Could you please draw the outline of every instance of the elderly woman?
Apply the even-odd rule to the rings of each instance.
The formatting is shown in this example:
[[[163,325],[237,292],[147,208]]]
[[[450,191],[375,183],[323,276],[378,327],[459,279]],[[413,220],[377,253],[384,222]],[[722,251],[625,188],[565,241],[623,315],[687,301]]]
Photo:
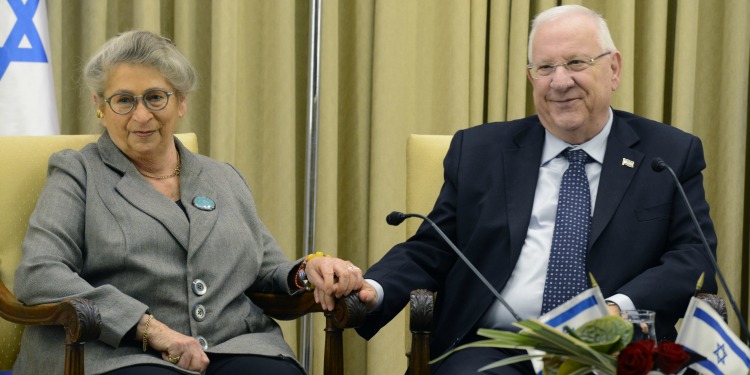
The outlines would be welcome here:
[[[85,67],[85,81],[93,93],[97,115],[105,130],[97,142],[77,151],[65,150],[50,157],[47,182],[30,221],[15,282],[15,295],[29,305],[77,297],[94,301],[102,316],[102,333],[98,340],[86,344],[86,369],[91,374],[250,374],[303,374],[278,326],[244,294],[249,291],[293,293],[309,282],[317,286],[315,296],[325,309],[333,309],[333,299],[362,287],[361,271],[348,262],[330,257],[317,257],[292,265],[259,218],[249,186],[234,167],[190,152],[173,135],[178,122],[187,112],[187,98],[197,85],[194,68],[169,40],[149,32],[131,31],[110,39]],[[41,374],[62,366],[63,354],[58,344],[64,335],[59,328],[33,326],[26,328],[13,374]]]

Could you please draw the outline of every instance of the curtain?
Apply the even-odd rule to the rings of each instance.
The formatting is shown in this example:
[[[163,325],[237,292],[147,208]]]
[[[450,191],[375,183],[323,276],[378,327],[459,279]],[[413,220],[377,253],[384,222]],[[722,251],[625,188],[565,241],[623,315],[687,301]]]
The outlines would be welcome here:
[[[604,14],[623,59],[622,85],[614,95],[612,106],[670,124],[701,137],[706,153],[705,187],[719,237],[718,262],[746,318],[750,307],[748,270],[750,265],[747,172],[748,115],[750,62],[750,2],[743,0],[591,0],[569,1],[541,0],[323,0],[318,194],[316,224],[317,249],[350,260],[364,268],[378,260],[391,246],[407,237],[405,227],[388,227],[383,220],[389,211],[404,209],[405,146],[408,133],[447,134],[482,123],[523,117],[534,113],[531,88],[525,76],[529,22],[535,13],[562,3],[579,3]],[[62,134],[101,133],[91,96],[81,84],[81,70],[86,61],[107,39],[127,29],[147,29],[171,38],[199,71],[200,88],[188,98],[188,112],[177,131],[198,133],[201,153],[234,164],[247,179],[255,194],[260,214],[291,260],[302,256],[307,74],[310,3],[302,0],[74,0],[47,0],[59,116]],[[404,318],[401,314],[368,343],[349,330],[345,334],[346,374],[401,374],[406,367]],[[314,374],[322,374],[323,319],[315,317]],[[294,349],[298,345],[297,323],[282,323],[287,340]],[[737,319],[730,313],[731,326],[738,332]]]

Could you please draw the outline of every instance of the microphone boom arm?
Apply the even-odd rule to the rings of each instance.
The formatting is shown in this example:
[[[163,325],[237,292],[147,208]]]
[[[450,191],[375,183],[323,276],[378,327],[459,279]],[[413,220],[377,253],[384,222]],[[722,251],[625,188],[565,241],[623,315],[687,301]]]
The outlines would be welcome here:
[[[720,270],[714,255],[710,250],[708,243],[697,219],[677,175],[670,166],[666,164],[663,160],[657,158],[652,161],[652,168],[658,172],[665,169],[670,173],[676,183],[677,188],[685,203],[693,222],[697,229],[706,250],[707,255],[713,266],[726,293],[730,303],[737,317],[746,339],[746,340],[750,340],[750,333],[747,326],[735,301]]]
[[[455,245],[436,224],[432,220],[425,216],[420,214],[411,213],[398,215],[395,212],[388,216],[401,216],[401,218],[405,219],[409,217],[417,217],[422,219],[431,225],[435,230],[452,249],[471,270],[485,285],[493,294],[498,301],[509,311],[516,321],[520,321],[523,320],[510,306],[500,295],[499,293],[479,271],[475,267]],[[394,225],[390,221],[389,224]],[[401,220],[396,225],[400,224]]]

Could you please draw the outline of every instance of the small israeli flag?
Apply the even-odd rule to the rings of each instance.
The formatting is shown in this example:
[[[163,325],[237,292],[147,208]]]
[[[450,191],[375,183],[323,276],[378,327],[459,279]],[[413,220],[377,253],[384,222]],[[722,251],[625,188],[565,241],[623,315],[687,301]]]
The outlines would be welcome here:
[[[717,312],[707,303],[696,298],[692,298],[680,328],[676,342],[684,346],[686,350],[694,352],[706,358],[689,366],[702,374],[725,374],[729,375],[736,374],[747,374],[750,369],[750,349],[735,335]]]
[[[595,286],[581,293],[547,313],[541,316],[538,320],[556,329],[562,331],[565,326],[574,329],[594,319],[609,315],[609,311],[604,298],[598,286]],[[542,374],[543,364],[541,359],[532,359],[532,363],[537,374]],[[542,354],[543,351],[529,350],[529,354]]]

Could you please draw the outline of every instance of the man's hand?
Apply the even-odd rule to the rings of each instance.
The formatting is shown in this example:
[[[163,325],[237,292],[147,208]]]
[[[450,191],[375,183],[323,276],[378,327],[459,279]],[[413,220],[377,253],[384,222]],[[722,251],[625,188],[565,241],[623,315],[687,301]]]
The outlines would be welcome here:
[[[370,284],[366,281],[364,281],[361,289],[359,292],[359,298],[367,307],[369,311],[375,308],[378,300],[377,290]]]
[[[610,302],[608,302],[607,305],[610,315],[619,316],[621,315],[621,311],[620,307],[616,303]]]

